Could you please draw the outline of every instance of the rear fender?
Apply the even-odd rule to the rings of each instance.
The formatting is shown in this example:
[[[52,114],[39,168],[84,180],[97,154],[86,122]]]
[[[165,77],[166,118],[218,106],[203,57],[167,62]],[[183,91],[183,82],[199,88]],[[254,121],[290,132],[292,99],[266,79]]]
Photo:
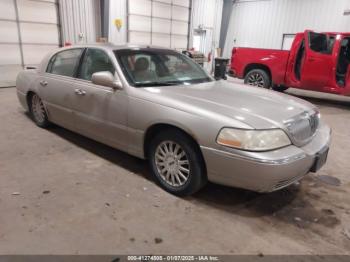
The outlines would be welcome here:
[[[16,80],[16,87],[19,92],[26,94],[30,91],[37,93],[38,91],[36,83],[39,76],[36,70],[24,70],[19,73]]]

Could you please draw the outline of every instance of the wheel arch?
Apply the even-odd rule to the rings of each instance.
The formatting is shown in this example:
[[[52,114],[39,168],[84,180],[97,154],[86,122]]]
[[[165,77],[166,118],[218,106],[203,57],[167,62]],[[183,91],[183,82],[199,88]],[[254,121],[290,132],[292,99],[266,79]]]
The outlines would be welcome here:
[[[30,100],[33,95],[36,94],[38,95],[38,93],[31,89],[29,89],[26,94],[26,100],[28,108],[29,113],[31,109],[30,103]],[[46,113],[48,118],[50,119],[50,115],[44,102],[43,100],[44,108],[44,109]]]
[[[244,75],[244,79],[248,73],[252,70],[257,69],[263,70],[269,75],[271,82],[272,80],[272,73],[269,67],[266,65],[258,63],[253,63],[249,64],[245,67],[243,77]]]
[[[37,93],[33,92],[35,91],[29,90],[28,91],[26,94],[26,100],[29,111],[30,109],[31,111],[30,107],[31,109],[30,104],[30,100],[33,95]]]
[[[171,130],[171,129],[179,131],[185,135],[193,141],[196,146],[198,151],[200,154],[203,161],[205,167],[205,163],[203,155],[198,142],[194,135],[188,130],[185,129],[176,125],[167,123],[156,123],[148,127],[145,133],[143,141],[143,145],[144,155],[147,160],[148,156],[148,151],[150,143],[155,136],[160,132],[166,130]]]

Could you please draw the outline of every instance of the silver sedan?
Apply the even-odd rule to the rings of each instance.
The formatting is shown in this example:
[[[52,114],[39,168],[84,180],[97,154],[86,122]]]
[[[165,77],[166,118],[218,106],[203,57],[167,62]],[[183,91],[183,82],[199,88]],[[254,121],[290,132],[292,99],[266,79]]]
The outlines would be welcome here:
[[[19,74],[17,80],[17,92],[19,100],[25,109],[29,111],[36,124],[41,127],[46,127],[53,123],[143,159],[148,159],[152,171],[156,180],[167,191],[177,195],[187,195],[198,191],[208,180],[220,184],[262,192],[269,192],[283,188],[300,179],[308,173],[318,171],[326,161],[330,140],[330,128],[323,123],[316,107],[309,103],[294,97],[263,89],[230,83],[226,81],[215,81],[199,66],[189,58],[173,50],[144,46],[85,45],[59,49],[47,55],[37,69],[24,71]]]

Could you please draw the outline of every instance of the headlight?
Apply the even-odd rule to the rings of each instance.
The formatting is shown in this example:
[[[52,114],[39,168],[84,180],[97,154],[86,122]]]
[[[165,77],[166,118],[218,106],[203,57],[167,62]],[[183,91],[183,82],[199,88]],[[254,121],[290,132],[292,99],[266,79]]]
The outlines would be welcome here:
[[[284,131],[280,129],[262,130],[247,130],[228,128],[223,128],[220,132],[217,138],[217,143],[221,145],[251,151],[266,151],[275,149],[283,147],[291,144],[290,140]]]

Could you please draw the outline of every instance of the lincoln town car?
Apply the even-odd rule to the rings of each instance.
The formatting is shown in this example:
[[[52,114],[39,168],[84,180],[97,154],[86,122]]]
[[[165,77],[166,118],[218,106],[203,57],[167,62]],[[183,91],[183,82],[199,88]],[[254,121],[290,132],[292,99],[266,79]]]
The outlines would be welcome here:
[[[325,164],[329,148],[331,132],[329,127],[324,123],[318,110],[315,106],[301,99],[284,94],[251,86],[246,86],[222,80],[216,81],[201,67],[188,57],[174,50],[150,46],[118,46],[107,44],[72,46],[58,49],[46,56],[37,68],[20,72],[17,78],[17,92],[20,103],[30,114],[33,120],[39,127],[46,128],[52,123],[142,159],[146,159],[157,183],[168,192],[181,196],[195,193],[209,181],[219,184],[261,192],[270,192],[284,188],[301,179],[310,172],[316,172]]]

